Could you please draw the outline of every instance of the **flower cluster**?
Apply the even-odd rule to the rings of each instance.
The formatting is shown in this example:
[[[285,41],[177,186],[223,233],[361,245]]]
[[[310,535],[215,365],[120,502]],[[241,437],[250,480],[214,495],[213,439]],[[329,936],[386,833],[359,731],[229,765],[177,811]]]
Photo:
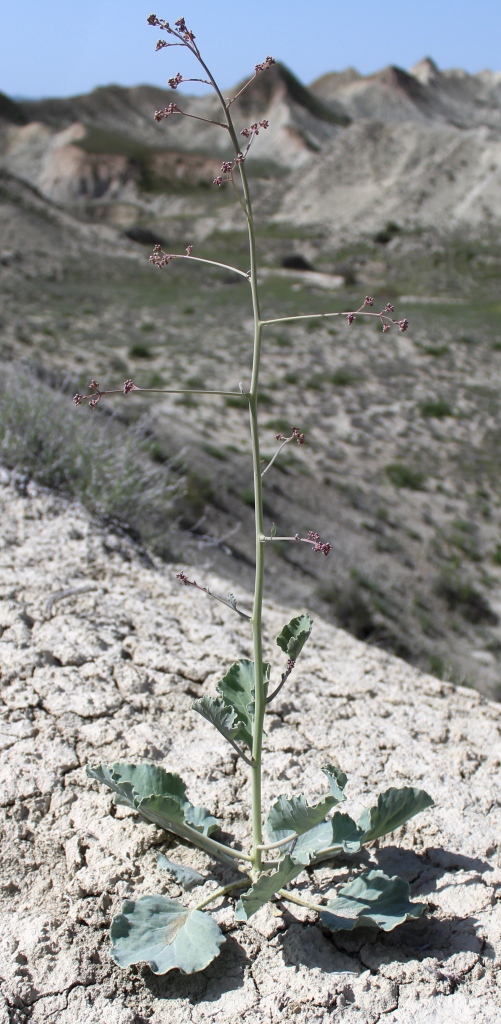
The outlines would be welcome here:
[[[238,164],[243,162],[245,156],[239,152],[233,161],[223,161],[220,169],[221,173],[213,179],[213,183],[219,187],[221,187],[224,182],[231,181],[233,171]]]
[[[328,542],[322,542],[320,538],[318,533],[314,531],[308,531],[308,541],[313,544],[313,551],[323,553],[326,557],[332,549],[332,544]]]
[[[384,308],[378,313],[367,313],[367,315],[379,317],[382,325],[382,329],[383,333],[387,333],[390,328],[390,324],[394,324],[399,327],[400,331],[404,332],[408,329],[409,323],[407,319],[397,320],[387,314],[394,313],[394,306],[388,302]],[[345,314],[349,325],[353,324],[356,319],[356,314],[364,312],[366,306],[372,307],[374,304],[374,298],[371,296],[366,296],[362,305],[355,311],[351,311]]]
[[[260,64],[255,64],[255,74],[257,75],[266,70],[274,64],[276,63],[275,57],[267,56],[264,62]]]
[[[172,90],[176,90],[180,84],[184,81],[183,77],[179,71],[173,78],[168,79],[168,85]]]
[[[94,409],[98,403],[102,393],[99,390],[99,383],[94,379],[92,379],[89,384],[89,388],[94,392],[90,395],[81,395],[77,392],[73,398],[73,403],[77,406],[88,400],[89,408]]]
[[[190,585],[197,586],[196,581],[191,581],[188,577],[185,572],[182,571],[178,573],[177,572],[176,577],[179,581],[185,585]]]
[[[170,103],[162,110],[156,110],[154,114],[154,119],[158,122],[165,118],[167,118],[173,114],[178,114],[182,113],[176,103]]]
[[[134,390],[138,390],[137,386],[136,386],[132,380],[133,379],[127,379],[124,383],[123,388],[124,394],[128,394],[130,391]]]
[[[160,268],[166,266],[174,257],[170,254],[166,254],[161,248],[161,246],[158,242],[154,247],[152,255],[150,255],[149,260],[150,263]]]
[[[287,439],[282,433],[277,433],[275,437],[277,441],[289,441],[295,439],[299,445],[303,445],[305,442],[305,434],[300,432],[298,427],[291,427],[291,436]]]
[[[175,23],[175,28],[172,28],[168,22],[159,18],[153,14],[147,18],[147,22],[150,26],[159,28],[160,30],[165,31],[169,34],[174,35],[182,39],[186,44],[194,41],[195,37],[192,31],[188,29],[184,18],[179,18]]]
[[[248,127],[243,129],[240,134],[244,137],[251,140],[254,136],[258,136],[260,129],[267,129],[269,126],[269,121],[265,119],[259,123],[254,123]]]
[[[160,243],[156,243],[153,248],[153,252],[149,259],[150,263],[160,268],[165,266],[175,259],[184,258],[183,254],[167,254],[162,249]],[[186,245],[186,257],[190,257],[193,250],[193,244]]]

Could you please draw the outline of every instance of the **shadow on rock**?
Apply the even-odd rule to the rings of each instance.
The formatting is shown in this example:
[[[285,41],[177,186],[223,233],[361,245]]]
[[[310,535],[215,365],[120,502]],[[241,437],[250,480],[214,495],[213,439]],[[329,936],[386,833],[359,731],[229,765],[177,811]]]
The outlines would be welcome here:
[[[240,989],[245,985],[245,970],[251,963],[245,952],[237,941],[230,934],[221,949],[220,955],[205,970],[192,975],[183,975],[177,970],[161,976],[155,975],[146,967],[141,971],[145,986],[156,1000],[187,1000],[191,1005],[203,1002],[216,1002],[227,992]]]

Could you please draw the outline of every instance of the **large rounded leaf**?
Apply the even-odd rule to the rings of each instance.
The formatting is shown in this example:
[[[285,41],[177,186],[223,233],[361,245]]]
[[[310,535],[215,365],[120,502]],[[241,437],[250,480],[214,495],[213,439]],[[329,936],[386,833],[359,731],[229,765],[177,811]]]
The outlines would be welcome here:
[[[333,931],[353,929],[360,926],[375,926],[385,931],[389,931],[409,919],[418,918],[426,910],[426,904],[414,903],[409,900],[409,884],[397,876],[389,877],[383,871],[373,870],[358,876],[355,880],[341,888],[336,899],[329,901],[326,909],[320,915],[323,924]]]
[[[111,954],[116,963],[123,968],[146,961],[154,974],[164,974],[175,968],[187,975],[204,969],[218,956],[222,943],[226,941],[218,925],[210,916],[200,911],[187,909],[175,901],[159,895],[142,897],[137,902],[126,900],[123,904],[121,913],[113,918],[110,931],[112,943]]]

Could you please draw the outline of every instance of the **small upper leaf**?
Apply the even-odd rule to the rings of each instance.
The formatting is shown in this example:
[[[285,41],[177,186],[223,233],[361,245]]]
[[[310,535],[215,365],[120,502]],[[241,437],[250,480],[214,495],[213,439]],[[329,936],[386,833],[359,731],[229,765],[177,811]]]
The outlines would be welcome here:
[[[171,861],[163,854],[159,853],[157,856],[157,867],[166,870],[184,889],[189,890],[198,885],[202,884],[207,880],[199,872],[185,865],[181,865]]]
[[[227,706],[222,698],[213,698],[206,694],[203,697],[195,701],[191,706],[192,710],[196,711],[209,722],[228,740],[234,740],[238,733],[241,727],[241,723],[238,718],[235,709]]]
[[[303,870],[303,866],[295,864],[288,856],[283,859],[276,871],[262,873],[258,879],[247,892],[243,894],[236,907],[235,920],[247,920],[263,906],[280,889],[295,877]]]
[[[280,841],[290,835],[296,834],[301,835],[314,828],[323,820],[330,809],[345,799],[343,791],[348,777],[335,766],[329,765],[322,768],[330,783],[331,794],[324,797],[317,803],[310,806],[303,795],[288,797],[281,795],[270,809],[266,822],[266,828],[267,834],[272,842]]]
[[[252,733],[254,713],[255,683],[254,662],[243,659],[233,665],[219,682],[217,688],[226,706],[235,712],[236,718],[240,724],[238,732],[231,737],[244,742],[252,750]],[[265,686],[265,692],[268,684],[270,667],[267,663],[263,667]]]
[[[388,932],[410,918],[418,918],[426,908],[426,904],[412,903],[409,899],[409,884],[397,876],[390,878],[381,871],[372,870],[359,876],[352,882],[342,887],[337,898],[328,902],[328,908],[320,914],[323,924],[333,931],[342,930],[350,930],[359,926],[376,926]]]
[[[167,772],[159,765],[116,763],[112,765],[87,766],[87,775],[103,783],[115,792],[115,802],[137,810],[144,818],[169,830],[169,823],[182,825],[186,824],[209,837],[219,826],[218,820],[212,816],[206,808],[192,805],[186,796],[186,785],[179,775]]]
[[[185,975],[202,970],[215,959],[225,938],[216,922],[208,915],[196,910],[191,911],[175,901],[162,896],[143,896],[137,902],[126,900],[123,904],[121,913],[113,918],[110,931],[112,943],[111,955],[117,964],[123,968],[145,961],[155,974],[164,974],[177,967]]]
[[[336,802],[339,803],[345,800],[344,789],[347,782],[347,775],[340,770],[336,765],[329,764],[322,767],[322,772],[328,777],[331,793],[336,798]]]
[[[359,819],[358,825],[363,834],[361,842],[365,844],[395,830],[416,814],[434,804],[433,799],[423,790],[411,787],[396,788],[392,787],[379,795],[377,805],[365,810]]]
[[[299,655],[311,632],[313,624],[312,620],[308,614],[303,614],[292,619],[288,624],[284,626],[276,641],[280,647],[288,656],[290,660],[295,661]]]

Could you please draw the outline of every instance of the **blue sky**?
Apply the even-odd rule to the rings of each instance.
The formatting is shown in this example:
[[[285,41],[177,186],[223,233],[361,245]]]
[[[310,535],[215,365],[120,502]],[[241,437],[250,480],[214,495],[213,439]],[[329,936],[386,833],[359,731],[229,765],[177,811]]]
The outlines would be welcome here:
[[[146,17],[152,12],[171,21],[183,14],[223,88],[233,85],[268,54],[286,63],[305,84],[327,71],[353,66],[366,75],[391,63],[407,68],[427,54],[442,68],[462,67],[473,73],[487,67],[501,71],[501,0],[333,0],[248,0],[159,0],[112,0],[88,0],[70,3],[66,0],[25,0],[20,7],[11,0],[2,7],[0,46],[0,91],[28,97],[73,95],[112,82],[125,85],[147,82],[163,86],[177,70],[189,73],[181,50],[153,53],[158,31],[146,25]]]

